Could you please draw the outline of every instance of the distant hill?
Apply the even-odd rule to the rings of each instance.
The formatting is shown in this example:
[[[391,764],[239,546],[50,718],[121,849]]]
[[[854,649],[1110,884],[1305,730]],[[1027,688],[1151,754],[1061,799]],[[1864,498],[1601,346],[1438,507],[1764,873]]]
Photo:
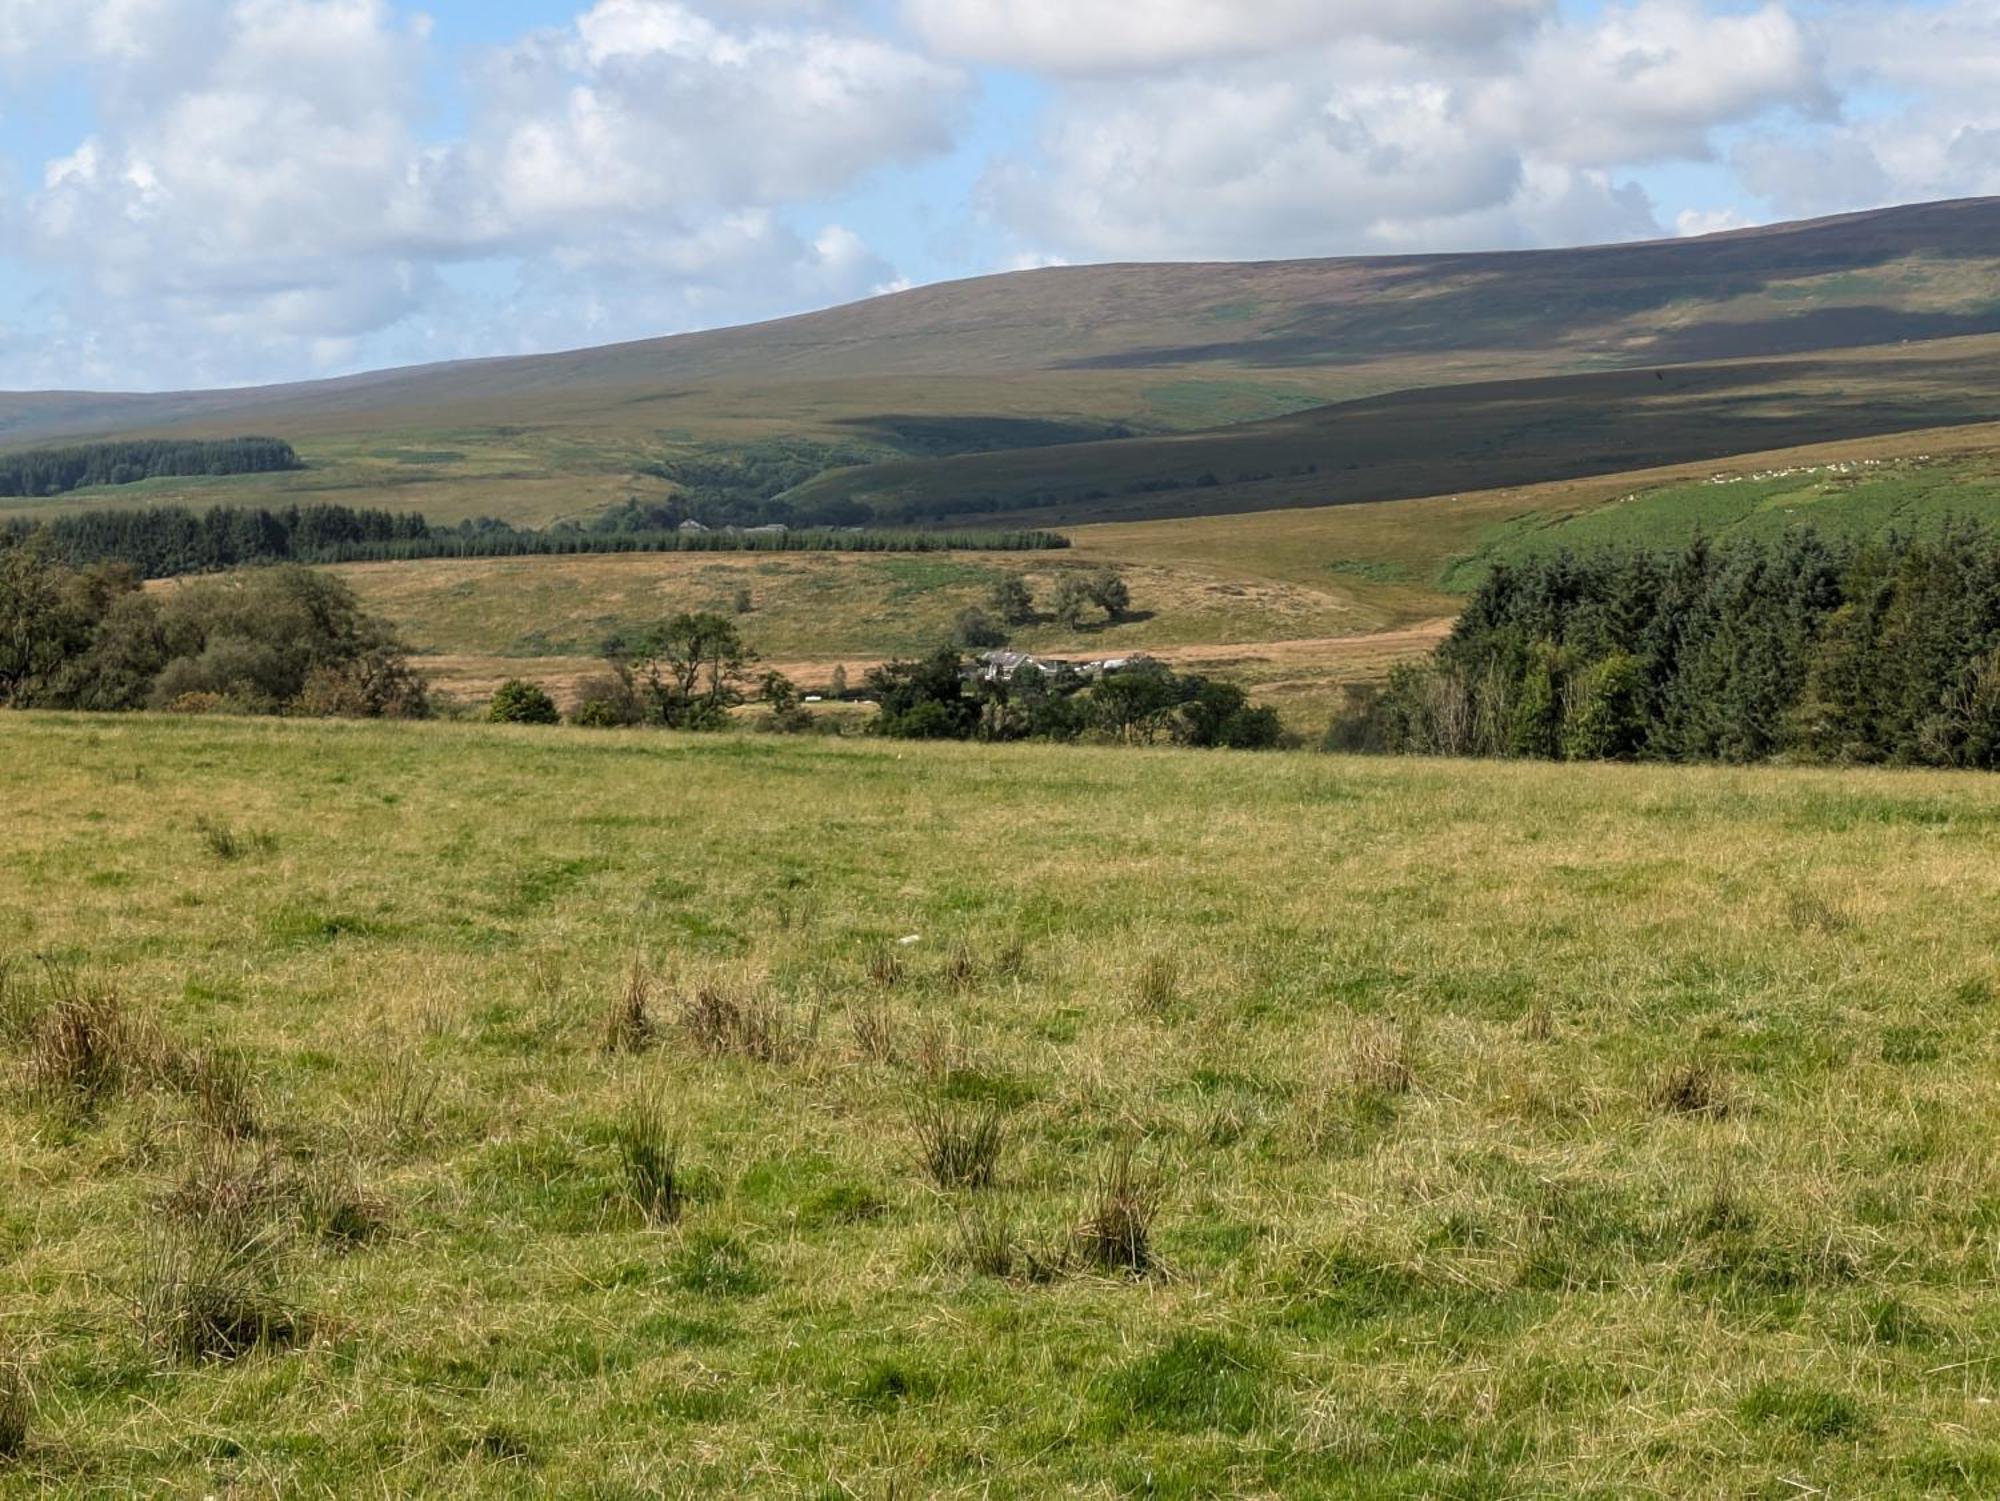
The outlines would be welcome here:
[[[228,489],[231,498],[315,496],[534,520],[598,508],[626,494],[671,492],[670,460],[777,441],[813,441],[852,472],[811,482],[850,494],[899,496],[1007,467],[992,451],[1062,452],[1060,461],[1191,486],[1218,463],[1252,474],[1291,462],[1242,456],[1268,441],[1289,453],[1302,429],[1372,430],[1379,415],[1427,408],[1439,422],[1460,422],[1456,398],[1411,392],[1732,362],[1728,371],[1688,377],[1726,421],[1715,435],[1753,447],[1841,436],[1851,423],[1921,425],[1917,390],[1935,386],[1923,363],[1887,363],[1859,378],[1871,394],[1857,401],[1843,372],[1874,362],[1852,352],[2000,334],[2000,198],[1918,206],[1696,239],[1575,250],[1217,265],[1123,265],[1039,270],[930,287],[780,322],[554,355],[467,362],[255,390],[111,396],[70,393],[0,394],[0,445],[91,435],[264,431],[297,443],[312,473]],[[1769,432],[1776,404],[1745,414],[1737,394],[1756,385],[1738,362],[1815,356],[1819,375],[1778,371],[1785,402],[1807,402],[1796,432]],[[1621,430],[1628,414],[1603,408],[1534,458],[1554,458],[1554,473],[1581,472],[1602,423]],[[1618,467],[1693,454],[1622,435],[1604,458]],[[1264,426],[1206,440],[1192,469],[1162,436],[1262,422]],[[1529,477],[1510,473],[1395,484],[1416,494]],[[1399,436],[1401,466],[1421,468],[1432,455],[1420,423]],[[1545,386],[1534,402],[1600,401],[1607,385]],[[2000,414],[1983,388],[1958,403],[1966,419]],[[1072,446],[1149,445],[1115,462]],[[1388,409],[1334,405],[1394,396]]]
[[[802,506],[848,498],[896,520],[931,523],[981,516],[1066,524],[1407,499],[1622,473],[1793,447],[1989,423],[2000,417],[2000,336],[1981,336],[1875,349],[1508,381],[1433,386],[1325,406],[1288,416],[1199,432],[836,469],[801,487],[791,498]]]

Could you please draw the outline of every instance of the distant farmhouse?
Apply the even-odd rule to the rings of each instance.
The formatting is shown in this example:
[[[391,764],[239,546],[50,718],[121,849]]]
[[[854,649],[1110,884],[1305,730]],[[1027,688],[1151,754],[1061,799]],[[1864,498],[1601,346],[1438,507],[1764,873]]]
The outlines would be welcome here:
[[[1041,657],[1009,650],[993,650],[976,658],[970,675],[984,682],[1010,682],[1024,673],[1035,673],[1051,678],[1072,675],[1095,679],[1152,665],[1156,659],[1142,654],[1083,661]]]

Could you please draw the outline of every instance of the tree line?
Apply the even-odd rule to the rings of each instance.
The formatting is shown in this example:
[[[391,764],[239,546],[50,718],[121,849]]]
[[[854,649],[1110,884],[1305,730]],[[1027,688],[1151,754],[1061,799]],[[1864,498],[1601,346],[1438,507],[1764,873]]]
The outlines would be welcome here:
[[[146,440],[105,442],[0,454],[0,496],[38,498],[56,496],[87,487],[127,485],[154,478],[213,476],[290,471],[304,467],[290,443],[271,438],[241,437],[221,440]]]
[[[1073,742],[1088,739],[1131,745],[1163,744],[1202,749],[1268,749],[1283,743],[1284,727],[1274,709],[1253,706],[1241,688],[1197,675],[1180,674],[1159,662],[1139,662],[1116,672],[1092,673],[1066,667],[1043,671],[1029,666],[1007,678],[971,669],[955,647],[947,646],[919,660],[891,662],[866,674],[865,693],[880,704],[873,732],[903,739]]]
[[[1431,660],[1397,669],[1384,689],[1358,691],[1328,736],[1331,748],[1456,756],[1745,763],[1776,759],[1813,763],[2000,768],[2000,538],[1979,525],[1954,521],[1935,536],[1842,540],[1799,529],[1775,541],[1695,542],[1675,555],[1617,547],[1496,566]]]
[[[273,509],[215,507],[202,511],[175,506],[109,510],[0,525],[0,547],[37,542],[62,564],[76,569],[106,563],[126,564],[147,580],[271,563],[291,562],[324,565],[354,562],[632,552],[856,551],[860,552],[1029,551],[1067,548],[1068,538],[1044,531],[909,533],[834,530],[749,532],[613,531],[564,525],[539,530],[521,529],[491,519],[434,527],[421,514],[314,504]]]
[[[428,717],[429,697],[388,624],[364,612],[344,582],[304,567],[277,567],[194,581],[168,592],[144,591],[134,570],[119,563],[72,569],[52,560],[37,546],[0,547],[0,708],[117,711],[151,709],[182,713],[288,714],[315,717]]]

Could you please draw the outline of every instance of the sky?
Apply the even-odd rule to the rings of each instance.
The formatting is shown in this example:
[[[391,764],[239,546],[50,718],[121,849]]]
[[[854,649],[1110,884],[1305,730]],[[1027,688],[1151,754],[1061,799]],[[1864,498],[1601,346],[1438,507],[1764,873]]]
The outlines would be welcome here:
[[[585,346],[778,316],[932,282],[1041,265],[1131,260],[1234,260],[1570,245],[1694,233],[1926,199],[2000,194],[2000,0],[427,0],[0,0],[0,389],[171,389],[305,379],[401,364]]]

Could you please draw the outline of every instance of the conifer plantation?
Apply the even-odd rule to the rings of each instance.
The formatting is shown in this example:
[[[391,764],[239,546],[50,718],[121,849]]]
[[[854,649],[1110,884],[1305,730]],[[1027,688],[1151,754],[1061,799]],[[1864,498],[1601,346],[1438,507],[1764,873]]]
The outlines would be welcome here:
[[[1432,661],[1398,669],[1380,695],[1365,693],[1330,738],[1333,747],[1413,753],[1581,760],[1790,761],[1993,769],[2000,764],[2000,538],[1982,526],[1958,523],[1929,536],[1837,541],[1807,530],[1716,547],[1699,540],[1676,555],[1616,547],[1495,566]]]
[[[150,440],[114,442],[32,450],[0,456],[0,497],[49,497],[88,487],[128,485],[155,478],[277,473],[303,467],[291,444],[275,439],[248,437],[223,440]]]

